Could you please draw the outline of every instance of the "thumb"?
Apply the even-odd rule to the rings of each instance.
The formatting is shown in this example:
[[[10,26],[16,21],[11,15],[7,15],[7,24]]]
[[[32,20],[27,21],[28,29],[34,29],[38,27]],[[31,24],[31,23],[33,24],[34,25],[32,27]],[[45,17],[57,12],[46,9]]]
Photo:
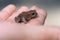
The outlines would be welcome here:
[[[48,26],[50,27],[46,27],[44,28],[46,32],[44,34],[44,39],[49,40],[60,40],[60,28],[55,26]]]

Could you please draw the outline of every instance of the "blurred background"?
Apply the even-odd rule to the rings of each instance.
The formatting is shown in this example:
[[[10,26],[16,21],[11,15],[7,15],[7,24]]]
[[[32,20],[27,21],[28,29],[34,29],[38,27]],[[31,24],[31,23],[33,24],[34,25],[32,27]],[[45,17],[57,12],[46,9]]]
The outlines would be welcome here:
[[[45,23],[45,25],[53,25],[60,26],[60,0],[0,0],[0,10],[5,7],[5,6],[9,4],[13,4],[16,5],[17,9],[21,6],[25,5],[30,7],[34,5],[37,5],[42,8],[46,10],[48,15],[47,16]]]

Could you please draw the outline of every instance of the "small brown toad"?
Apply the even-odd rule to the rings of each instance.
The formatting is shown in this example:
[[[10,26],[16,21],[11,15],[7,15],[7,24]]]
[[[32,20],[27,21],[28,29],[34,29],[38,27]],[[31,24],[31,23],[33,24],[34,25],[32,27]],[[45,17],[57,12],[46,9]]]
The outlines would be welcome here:
[[[20,13],[16,18],[15,16],[15,22],[19,23],[23,22],[26,23],[30,20],[37,17],[37,13],[36,10],[31,10],[29,11]]]

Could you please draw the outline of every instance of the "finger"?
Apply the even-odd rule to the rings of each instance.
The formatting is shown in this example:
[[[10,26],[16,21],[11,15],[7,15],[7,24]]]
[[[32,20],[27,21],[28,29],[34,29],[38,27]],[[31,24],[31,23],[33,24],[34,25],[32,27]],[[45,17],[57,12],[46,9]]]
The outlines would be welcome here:
[[[7,6],[1,10],[0,15],[0,21],[4,21],[12,15],[15,10],[16,12],[16,7],[13,5],[11,4]]]
[[[45,10],[44,12],[44,10],[39,8],[40,7],[34,6],[29,10],[36,10],[37,14],[38,12],[38,17],[36,19],[32,19],[28,24],[34,24],[37,25],[35,24],[39,25],[43,25],[45,21],[47,15]]]
[[[15,20],[14,20],[16,16],[23,12],[24,11],[28,11],[29,10],[27,6],[22,6],[21,8],[16,11],[18,12],[16,12],[10,17],[8,17],[10,18],[6,20],[10,22],[15,22]]]

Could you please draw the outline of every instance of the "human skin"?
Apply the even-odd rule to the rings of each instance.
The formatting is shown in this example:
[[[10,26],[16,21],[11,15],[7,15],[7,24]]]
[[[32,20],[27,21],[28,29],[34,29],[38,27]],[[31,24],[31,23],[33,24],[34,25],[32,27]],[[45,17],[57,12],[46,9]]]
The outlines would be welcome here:
[[[49,26],[44,25],[45,20],[47,15],[46,13],[47,12],[42,9],[36,6],[32,6],[31,8],[26,7],[28,6],[23,6],[21,7],[17,10],[15,6],[11,4],[7,6],[0,11],[0,40],[60,40],[60,28],[57,26],[53,26],[49,25]],[[16,16],[20,13],[24,11],[29,11],[30,10],[36,10],[39,16],[38,18],[33,19],[26,24],[22,23],[18,24],[17,22],[16,24],[14,20],[15,16]]]

